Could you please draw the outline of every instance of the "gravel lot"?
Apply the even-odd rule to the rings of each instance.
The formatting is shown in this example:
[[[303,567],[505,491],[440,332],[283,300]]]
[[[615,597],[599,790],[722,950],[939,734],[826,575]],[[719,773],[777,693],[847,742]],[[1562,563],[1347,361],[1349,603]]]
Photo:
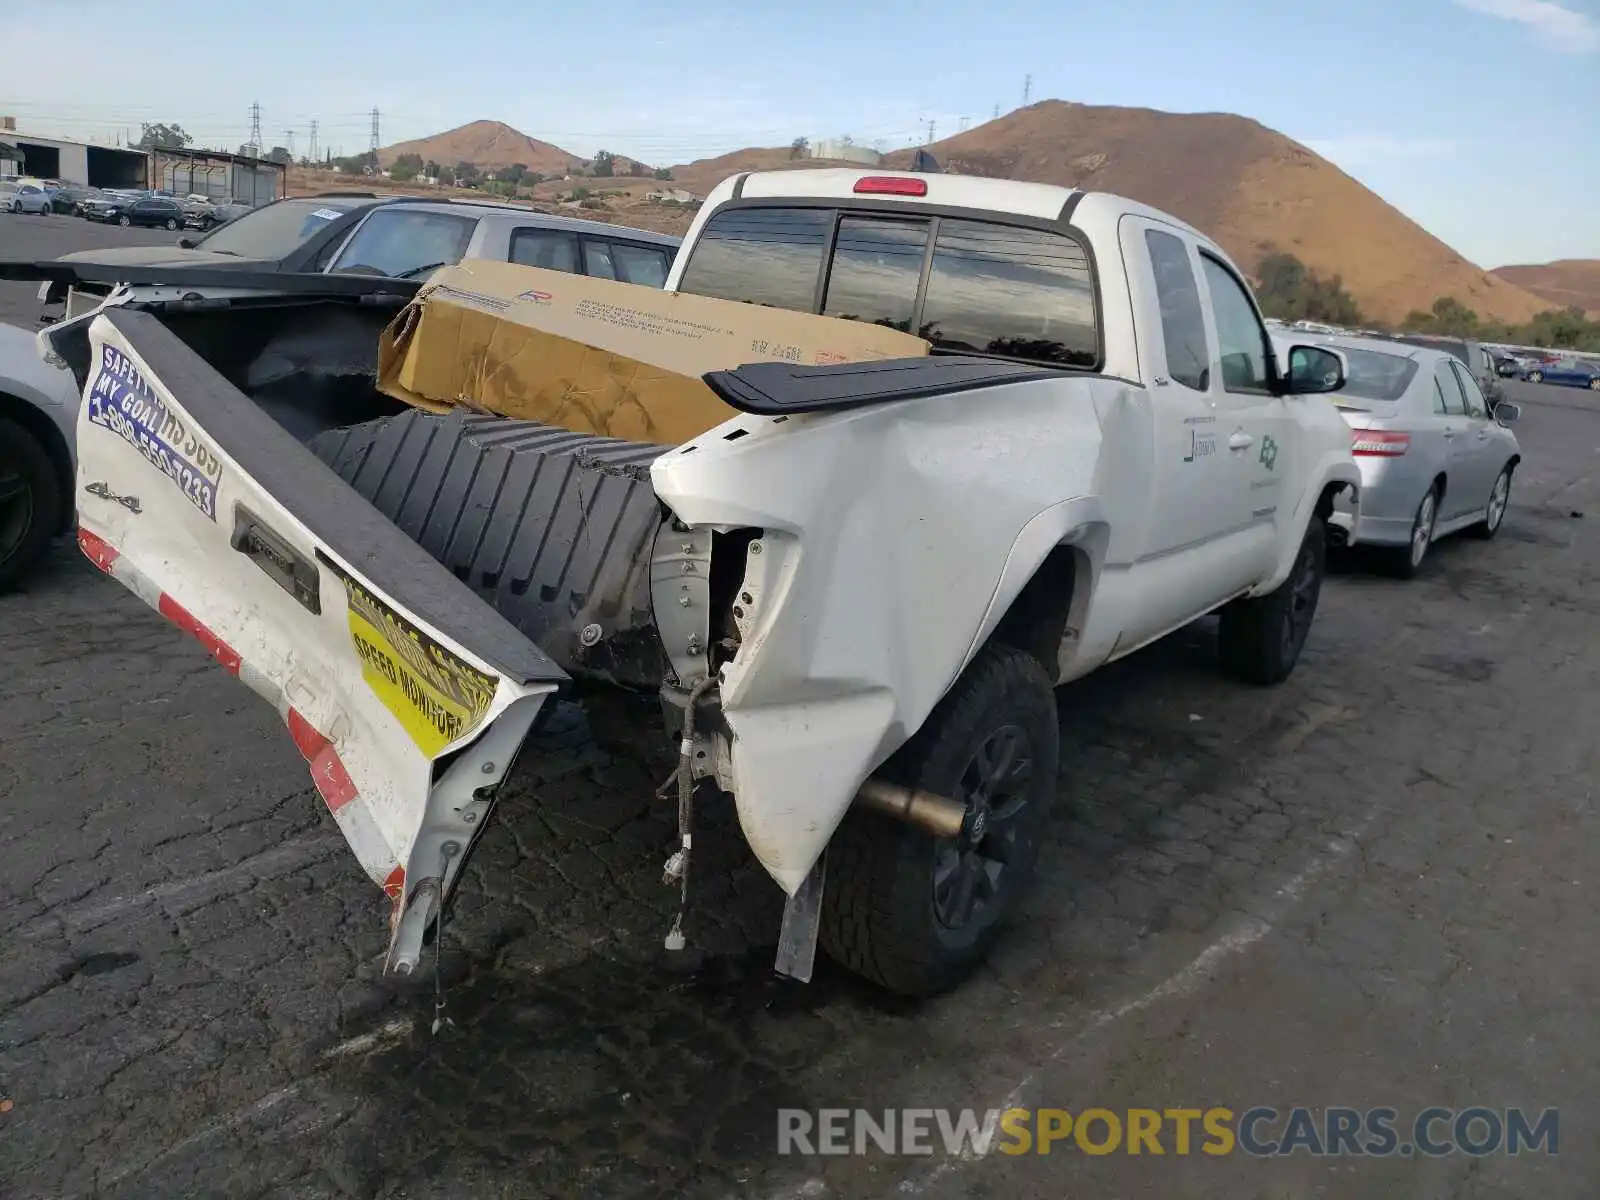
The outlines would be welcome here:
[[[770,976],[780,895],[750,861],[726,812],[696,847],[701,894],[688,955],[660,951],[674,898],[659,884],[671,814],[649,798],[667,765],[627,744],[527,755],[465,883],[445,945],[449,1027],[431,1037],[432,993],[380,981],[384,907],[345,849],[277,717],[186,639],[64,545],[31,588],[0,603],[0,1196],[769,1197],[1591,1197],[1600,1174],[1593,1120],[1600,1091],[1600,815],[1595,802],[1600,681],[1595,523],[1600,404],[1578,391],[1515,385],[1525,458],[1499,540],[1444,542],[1417,581],[1398,584],[1347,566],[1329,585],[1302,666],[1283,688],[1256,690],[1220,678],[1206,621],[1061,693],[1065,737],[1060,796],[1030,913],[971,984],[931,1004],[893,1002],[823,963],[809,987]],[[1003,1107],[1017,1103],[1073,1109],[1391,1106],[1406,1117],[1429,1104],[1562,1110],[1558,1156],[1330,1159],[1084,1154],[1063,1144],[1049,1157],[778,1157],[777,1107]],[[40,258],[91,245],[171,242],[173,235],[97,228],[69,218],[0,217],[0,258]],[[33,288],[0,283],[0,320],[33,325]]]

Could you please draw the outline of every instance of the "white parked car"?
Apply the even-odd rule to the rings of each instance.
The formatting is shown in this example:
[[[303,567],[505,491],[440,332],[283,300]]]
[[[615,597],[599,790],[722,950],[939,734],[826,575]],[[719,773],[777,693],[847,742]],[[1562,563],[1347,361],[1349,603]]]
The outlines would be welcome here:
[[[1456,353],[1385,340],[1335,337],[1317,339],[1316,344],[1343,354],[1349,375],[1335,402],[1352,431],[1352,449],[1361,470],[1360,514],[1337,503],[1331,521],[1354,542],[1380,549],[1390,572],[1406,579],[1418,572],[1434,540],[1465,529],[1486,540],[1498,533],[1507,509],[1514,474],[1521,461],[1520,446],[1509,426],[1520,417],[1520,407],[1504,400],[1491,408],[1472,372]],[[1286,335],[1276,335],[1281,350],[1288,350]]]
[[[711,193],[672,268],[668,288],[891,324],[931,340],[933,356],[832,368],[760,362],[707,380],[740,414],[684,446],[640,446],[490,417],[405,412],[346,428],[386,310],[348,302],[350,289],[393,283],[335,278],[321,307],[307,282],[293,312],[216,301],[183,313],[183,341],[163,326],[171,309],[118,302],[43,334],[89,392],[79,421],[80,541],[93,560],[192,634],[283,714],[364,868],[394,900],[389,969],[409,973],[517,749],[572,674],[659,691],[675,748],[685,836],[671,869],[686,873],[696,783],[732,793],[750,849],[789,896],[777,967],[806,979],[815,944],[889,989],[922,994],[952,985],[984,956],[1030,879],[1058,774],[1056,688],[1209,613],[1220,613],[1219,659],[1238,678],[1272,685],[1294,670],[1316,611],[1333,502],[1360,487],[1348,427],[1326,398],[1345,378],[1338,351],[1295,346],[1283,370],[1243,275],[1208,237],[1168,215],[1115,196],[992,179],[821,170],[738,175]],[[266,396],[319,424],[298,441],[262,409]]]
[[[0,182],[0,211],[18,214],[50,215],[50,195],[41,184],[6,180]]]

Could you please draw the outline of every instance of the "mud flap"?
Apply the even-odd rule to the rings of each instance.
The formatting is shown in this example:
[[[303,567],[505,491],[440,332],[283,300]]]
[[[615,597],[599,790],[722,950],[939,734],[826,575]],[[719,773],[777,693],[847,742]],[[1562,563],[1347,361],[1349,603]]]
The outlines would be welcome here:
[[[90,326],[91,351],[78,423],[77,502],[82,549],[96,564],[205,646],[218,662],[275,707],[308,765],[317,788],[363,868],[392,901],[388,969],[408,973],[419,957],[424,932],[452,891],[461,866],[527,733],[567,675],[538,648],[413,542],[149,314],[107,309]]]

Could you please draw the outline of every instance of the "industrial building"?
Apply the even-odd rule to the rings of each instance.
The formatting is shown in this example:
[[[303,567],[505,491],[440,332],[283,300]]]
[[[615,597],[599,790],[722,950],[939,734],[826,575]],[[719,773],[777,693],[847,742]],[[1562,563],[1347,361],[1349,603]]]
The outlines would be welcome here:
[[[152,151],[96,145],[17,132],[15,117],[0,117],[0,143],[14,150],[15,158],[0,150],[0,173],[103,188],[162,189],[181,195],[197,193],[219,201],[258,205],[286,195],[286,167],[276,162],[214,151],[164,148]]]
[[[821,139],[811,144],[811,157],[824,160],[849,162],[871,167],[879,166],[884,156],[872,148],[858,145],[847,138],[834,139]]]

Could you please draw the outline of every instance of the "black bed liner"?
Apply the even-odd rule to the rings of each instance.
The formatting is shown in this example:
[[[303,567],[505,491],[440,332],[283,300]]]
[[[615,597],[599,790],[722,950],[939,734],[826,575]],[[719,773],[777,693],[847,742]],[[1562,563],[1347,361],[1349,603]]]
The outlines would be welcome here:
[[[412,410],[320,434],[307,446],[420,547],[571,672],[624,685],[655,688],[666,670],[652,615],[649,588],[649,559],[664,513],[649,481],[649,465],[666,447],[575,433],[547,424],[457,411],[441,416]]]

